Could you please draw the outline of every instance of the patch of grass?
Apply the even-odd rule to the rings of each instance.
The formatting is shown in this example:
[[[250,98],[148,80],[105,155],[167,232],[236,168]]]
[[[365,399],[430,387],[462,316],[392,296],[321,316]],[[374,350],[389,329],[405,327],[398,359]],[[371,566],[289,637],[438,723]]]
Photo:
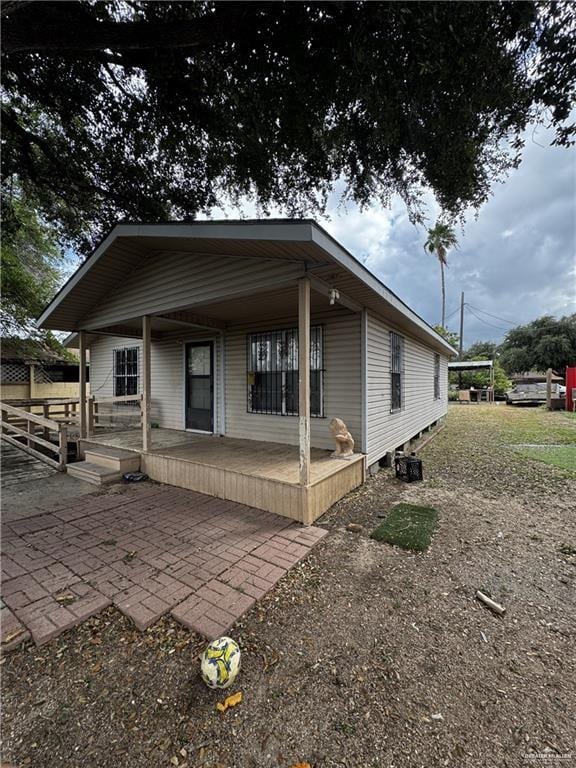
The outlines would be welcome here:
[[[518,452],[521,456],[555,466],[572,474],[576,475],[576,446],[568,446],[550,447],[541,446],[543,447],[524,448]]]
[[[502,443],[511,443],[557,444],[561,443],[572,444],[576,443],[576,432],[573,421],[566,417],[566,412],[559,411],[549,412],[544,408],[517,408],[505,406],[498,406],[490,413],[484,413],[483,417],[487,420],[498,419]]]
[[[405,503],[401,503],[393,507],[386,519],[374,530],[370,537],[376,540],[387,543],[412,551],[425,551],[428,547],[437,524],[438,514],[434,508],[424,507]]]
[[[336,722],[334,726],[336,731],[341,733],[346,736],[353,736],[356,732],[356,726],[349,722],[342,720]]]

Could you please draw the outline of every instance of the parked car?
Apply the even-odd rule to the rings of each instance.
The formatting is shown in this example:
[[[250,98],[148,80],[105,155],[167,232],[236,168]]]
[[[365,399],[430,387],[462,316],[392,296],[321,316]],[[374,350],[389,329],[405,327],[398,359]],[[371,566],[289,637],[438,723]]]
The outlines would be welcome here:
[[[519,384],[506,393],[506,401],[507,405],[524,404],[540,405],[546,402],[547,394],[547,387],[546,382]],[[565,397],[566,387],[553,382],[552,387],[552,398],[558,398]]]

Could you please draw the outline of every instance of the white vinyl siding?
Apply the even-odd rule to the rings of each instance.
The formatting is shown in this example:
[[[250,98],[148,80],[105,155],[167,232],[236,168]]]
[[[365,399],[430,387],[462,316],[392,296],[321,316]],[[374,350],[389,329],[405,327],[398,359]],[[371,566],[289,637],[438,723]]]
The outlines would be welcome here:
[[[152,421],[164,428],[184,430],[184,341],[214,340],[215,346],[215,431],[233,437],[299,445],[298,417],[249,413],[247,406],[246,340],[249,333],[271,327],[269,319],[261,323],[229,329],[225,333],[225,375],[221,377],[222,349],[220,335],[200,332],[183,335],[171,340],[152,341],[151,352]],[[361,427],[361,348],[360,315],[338,308],[312,316],[312,324],[323,326],[324,404],[324,418],[312,418],[311,423],[312,447],[331,449],[335,446],[329,432],[329,420],[334,417],[343,418],[356,442],[356,449],[360,452],[362,444]],[[141,347],[141,341],[137,339],[101,336],[90,345],[90,371],[92,391],[98,397],[111,397],[113,393],[112,350],[123,346]],[[221,396],[222,377],[226,386],[225,425],[221,424],[224,409]],[[294,328],[296,318],[291,318],[284,323],[286,328]]]
[[[250,413],[247,406],[246,340],[250,333],[275,327],[295,328],[296,318],[292,317],[281,323],[273,323],[269,320],[227,329],[224,334],[224,348],[219,333],[187,333],[172,339],[152,342],[152,420],[165,428],[184,429],[184,341],[213,340],[215,345],[215,431],[233,437],[299,445],[298,417]],[[404,443],[430,424],[445,415],[447,408],[447,357],[440,355],[440,399],[434,398],[435,349],[413,339],[404,332],[404,408],[396,413],[390,413],[390,331],[397,330],[372,313],[366,313],[366,409],[368,466]],[[324,361],[324,418],[311,419],[311,442],[313,447],[333,449],[328,425],[332,417],[342,418],[355,439],[357,452],[362,450],[362,364],[361,315],[338,307],[312,315],[311,324],[323,326]],[[113,396],[113,348],[141,346],[141,341],[136,339],[101,336],[90,347],[91,391],[98,397]],[[222,379],[224,379],[226,398],[222,402]],[[224,354],[225,375],[220,374]],[[225,409],[225,425],[222,415]]]
[[[360,315],[339,309],[334,309],[324,314],[311,316],[311,325],[323,325],[324,361],[324,418],[311,418],[311,445],[318,448],[333,449],[334,443],[329,432],[329,420],[334,417],[343,419],[356,442],[357,451],[361,449],[362,408]],[[270,320],[255,327],[231,329],[226,332],[226,434],[233,437],[299,445],[298,417],[250,413],[247,407],[246,337],[249,332],[270,329]],[[295,318],[286,323],[286,328],[294,327]]]
[[[213,301],[244,292],[248,293],[294,279],[304,274],[302,265],[287,261],[263,261],[256,259],[231,258],[185,253],[166,253],[150,255],[131,276],[120,284],[112,294],[83,318],[84,328],[103,327],[148,314],[158,314]]]
[[[404,364],[403,405],[401,411],[391,412],[390,360],[390,331],[398,331],[373,313],[368,313],[366,346],[367,352],[366,376],[367,380],[367,462],[368,466],[380,459],[386,452],[394,450],[416,435],[426,427],[446,414],[447,410],[447,357],[440,355],[440,398],[435,400],[433,383],[436,350],[402,333],[404,340]]]
[[[161,427],[171,429],[181,430],[185,429],[184,420],[184,341],[212,340],[214,345],[215,432],[221,432],[220,416],[221,410],[218,406],[221,394],[220,378],[221,354],[221,345],[219,335],[192,334],[177,339],[153,341],[151,345],[151,382],[152,398],[151,419]],[[113,349],[125,346],[138,347],[141,360],[142,341],[136,339],[101,336],[90,345],[90,363],[91,393],[97,398],[114,396],[113,371]],[[139,377],[139,393],[141,393],[141,377]]]

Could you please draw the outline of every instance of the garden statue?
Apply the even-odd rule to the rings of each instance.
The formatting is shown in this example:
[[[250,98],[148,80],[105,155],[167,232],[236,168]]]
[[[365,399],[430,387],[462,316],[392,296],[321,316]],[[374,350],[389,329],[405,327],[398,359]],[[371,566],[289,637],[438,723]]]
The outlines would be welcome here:
[[[339,418],[333,418],[330,422],[329,428],[332,436],[336,444],[336,449],[331,456],[343,459],[348,459],[352,457],[354,453],[354,440],[347,428],[346,424]]]

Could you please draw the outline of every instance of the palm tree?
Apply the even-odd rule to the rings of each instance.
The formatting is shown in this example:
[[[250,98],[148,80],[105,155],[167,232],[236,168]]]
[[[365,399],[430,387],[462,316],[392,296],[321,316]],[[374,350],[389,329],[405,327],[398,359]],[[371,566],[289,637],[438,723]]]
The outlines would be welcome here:
[[[423,249],[431,253],[435,253],[440,265],[441,271],[442,303],[442,313],[441,326],[445,328],[445,283],[444,268],[448,266],[447,257],[447,252],[450,248],[459,246],[454,230],[448,224],[438,221],[434,227],[429,229],[427,233],[427,239]]]

